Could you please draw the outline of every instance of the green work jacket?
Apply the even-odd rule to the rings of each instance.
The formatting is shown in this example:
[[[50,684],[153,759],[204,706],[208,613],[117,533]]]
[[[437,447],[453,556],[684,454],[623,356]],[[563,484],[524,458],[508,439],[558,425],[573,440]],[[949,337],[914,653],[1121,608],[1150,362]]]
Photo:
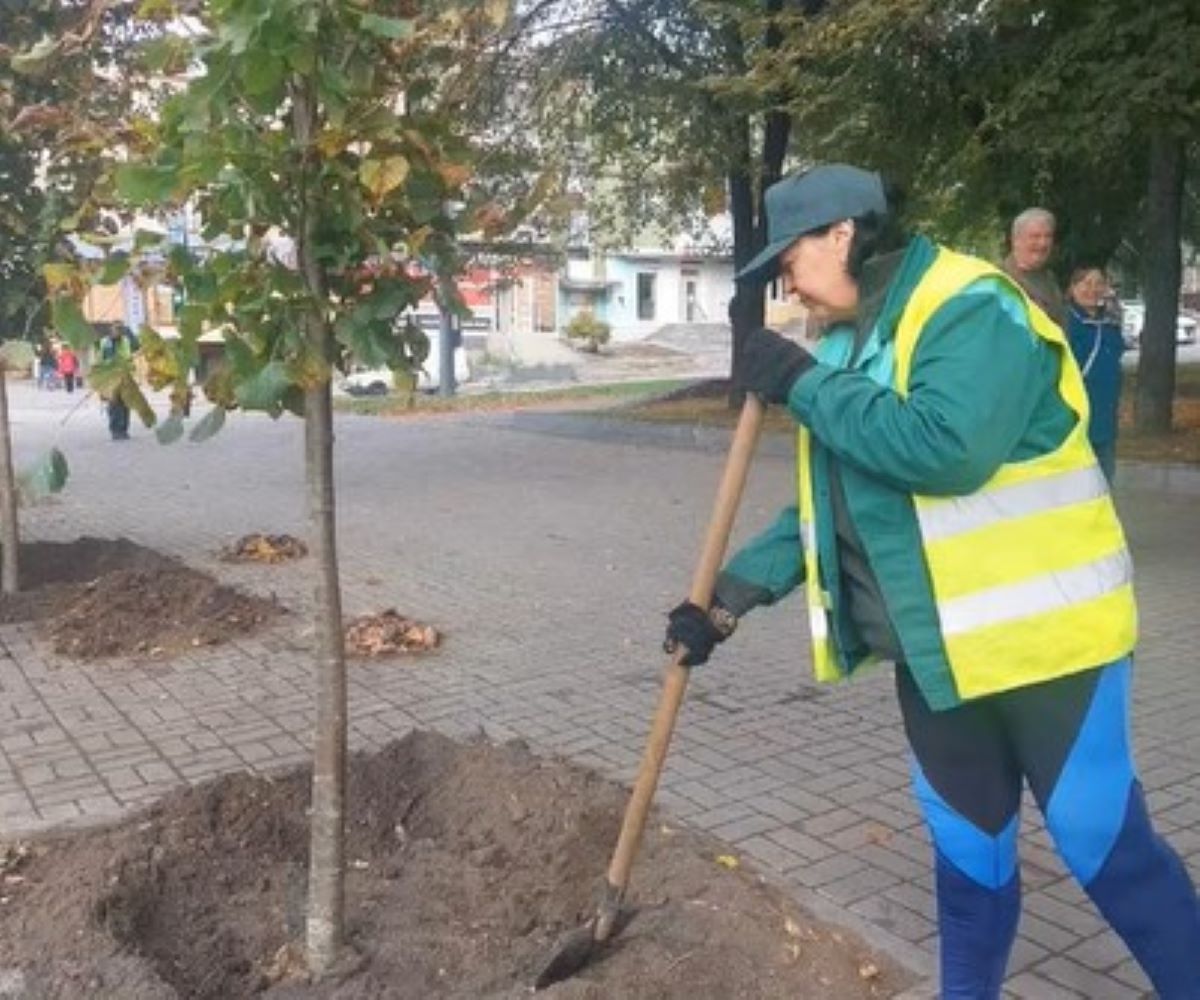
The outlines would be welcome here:
[[[869,330],[857,331],[862,347],[855,353],[856,326],[847,322],[829,328],[816,355],[823,359],[796,381],[787,403],[792,416],[811,431],[816,535],[835,642],[849,665],[869,653],[843,596],[829,470],[831,461],[837,461],[847,510],[875,575],[888,617],[923,696],[935,711],[953,707],[961,702],[941,646],[940,629],[913,503],[913,495],[953,496],[974,493],[1005,463],[1045,454],[1059,446],[1076,419],[1056,390],[1062,356],[1029,329],[1025,300],[1001,277],[976,280],[944,304],[923,330],[914,360],[910,384],[920,401],[906,400],[890,386],[896,327],[911,293],[936,256],[936,247],[924,237],[914,238],[884,292],[860,287],[860,299],[882,301]],[[794,589],[804,578],[798,511],[794,504],[784,509],[774,523],[737,552],[725,568],[717,592],[754,593],[758,603],[771,604]]]

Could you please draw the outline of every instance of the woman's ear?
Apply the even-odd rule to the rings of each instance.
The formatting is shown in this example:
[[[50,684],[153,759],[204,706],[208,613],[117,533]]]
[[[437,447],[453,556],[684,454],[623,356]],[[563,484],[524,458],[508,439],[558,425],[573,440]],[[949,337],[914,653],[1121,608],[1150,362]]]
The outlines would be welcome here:
[[[853,220],[847,219],[835,223],[830,230],[833,235],[840,261],[844,264],[848,262],[850,249],[855,231],[855,224]]]

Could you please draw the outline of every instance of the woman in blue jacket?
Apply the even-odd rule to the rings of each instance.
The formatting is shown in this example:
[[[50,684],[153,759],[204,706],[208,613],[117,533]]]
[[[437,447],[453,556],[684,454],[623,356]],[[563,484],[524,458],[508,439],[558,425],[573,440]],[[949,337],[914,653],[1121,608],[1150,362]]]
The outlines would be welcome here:
[[[1090,406],[1089,439],[1102,469],[1111,484],[1115,473],[1115,449],[1118,432],[1118,411],[1122,380],[1121,359],[1125,349],[1120,323],[1105,308],[1109,287],[1102,269],[1092,266],[1078,267],[1072,274],[1068,290],[1069,303],[1067,333],[1071,349],[1083,375]]]

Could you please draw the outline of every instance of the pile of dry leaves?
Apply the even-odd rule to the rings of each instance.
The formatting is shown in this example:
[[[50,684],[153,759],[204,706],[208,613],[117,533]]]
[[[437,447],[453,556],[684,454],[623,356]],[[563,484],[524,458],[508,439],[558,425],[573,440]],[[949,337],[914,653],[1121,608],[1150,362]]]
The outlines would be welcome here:
[[[382,612],[358,616],[345,625],[345,651],[352,656],[373,657],[401,653],[415,653],[429,651],[438,646],[441,640],[441,634],[433,627],[403,616],[394,609],[389,609]]]
[[[241,537],[222,551],[222,560],[234,562],[252,562],[275,563],[301,558],[307,554],[307,548],[304,542],[288,534],[275,534],[251,533]]]

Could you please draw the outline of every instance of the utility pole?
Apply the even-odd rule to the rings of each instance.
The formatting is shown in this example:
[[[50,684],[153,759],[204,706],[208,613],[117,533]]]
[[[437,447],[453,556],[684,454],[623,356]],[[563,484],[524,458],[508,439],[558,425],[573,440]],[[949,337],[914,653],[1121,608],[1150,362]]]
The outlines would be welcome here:
[[[439,375],[438,396],[446,398],[453,397],[456,392],[456,386],[454,358],[460,336],[457,318],[449,308],[449,281],[443,276],[440,280],[440,293],[438,297],[439,317],[439,348],[438,367]]]

